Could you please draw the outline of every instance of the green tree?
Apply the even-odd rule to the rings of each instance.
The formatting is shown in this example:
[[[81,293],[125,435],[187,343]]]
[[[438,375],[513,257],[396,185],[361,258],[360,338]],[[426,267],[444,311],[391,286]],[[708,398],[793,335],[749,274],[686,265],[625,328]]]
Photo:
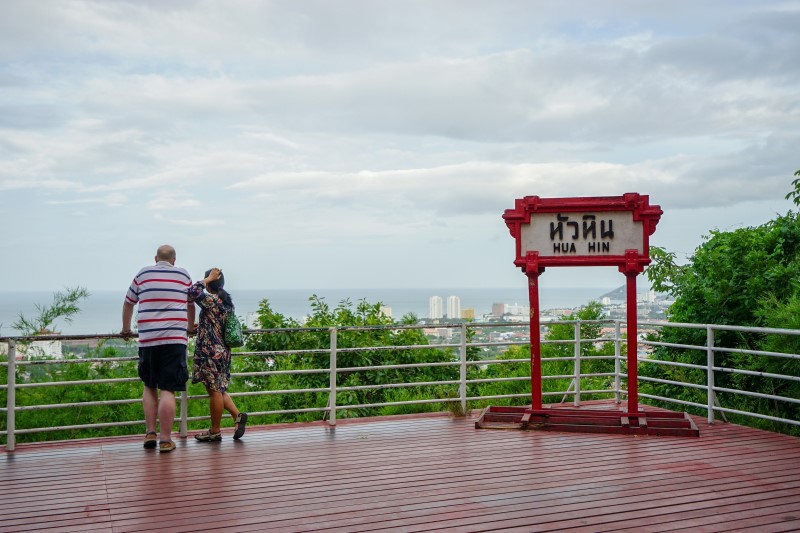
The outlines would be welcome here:
[[[650,248],[654,262],[646,272],[656,290],[670,293],[676,300],[667,313],[671,322],[748,326],[797,327],[797,322],[790,319],[797,314],[800,288],[800,217],[792,211],[762,225],[729,231],[714,230],[696,250],[686,265],[677,265],[674,254],[658,248]],[[783,369],[778,374],[800,375],[794,361],[732,352],[722,352],[715,355],[715,366],[762,372]],[[796,388],[784,381],[758,376],[749,376],[717,371],[714,382],[721,387],[792,397],[797,397]],[[716,347],[771,351],[792,350],[791,344],[782,344],[772,336],[760,334],[718,331],[715,336]],[[760,401],[742,395],[722,394],[717,398],[724,407],[766,413],[781,412],[796,420],[800,412],[794,405]],[[640,369],[641,374],[666,380],[703,384],[706,379],[704,370],[644,363]],[[675,385],[642,383],[642,391],[702,404],[706,403],[705,391]],[[664,328],[655,339],[667,343],[705,345],[706,333],[704,329]],[[707,364],[705,351],[657,347],[652,358],[702,365]],[[786,195],[800,206],[800,180],[793,180],[794,191]],[[753,419],[735,419],[751,424]],[[765,422],[756,425],[773,427]]]
[[[73,316],[80,312],[79,302],[91,295],[86,288],[80,287],[71,288],[67,287],[64,292],[54,292],[52,304],[46,306],[35,303],[36,316],[29,318],[20,313],[17,321],[12,324],[13,328],[19,331],[22,336],[32,336],[41,334],[54,333],[53,328],[57,319],[63,319],[70,324]]]
[[[289,351],[293,353],[270,356],[247,357],[238,367],[238,371],[251,372],[328,369],[330,362],[330,327],[342,328],[337,332],[337,387],[359,389],[340,391],[337,395],[337,405],[365,405],[434,397],[439,393],[448,396],[452,393],[433,385],[398,388],[366,387],[370,385],[386,386],[407,383],[453,380],[458,378],[458,366],[367,370],[346,370],[353,368],[449,362],[454,362],[457,358],[451,349],[427,348],[428,342],[421,330],[401,327],[416,324],[416,317],[408,314],[397,324],[380,312],[381,302],[371,304],[362,299],[355,306],[347,299],[332,308],[323,298],[313,295],[309,299],[313,311],[303,324],[273,311],[267,299],[260,302],[258,318],[260,328],[272,331],[251,336],[246,344],[249,351]],[[247,378],[248,383],[256,389],[269,390],[324,389],[329,386],[329,374],[325,372]],[[323,408],[328,404],[328,391],[274,395],[275,409],[286,410],[312,407]],[[396,406],[383,408],[355,408],[342,411],[340,416],[360,416],[422,410],[418,406],[406,408]],[[320,418],[319,412],[278,417],[282,420],[311,420]],[[412,349],[402,349],[398,347],[411,345],[423,347]],[[397,348],[368,349],[377,346]],[[286,331],[303,326],[301,331]],[[259,400],[247,398],[255,404]]]
[[[800,207],[800,169],[793,174],[799,177],[792,181],[793,190],[790,191],[785,197],[785,199],[791,199],[796,206]]]
[[[57,363],[30,350],[27,351],[26,362],[33,364],[17,366],[15,379],[19,383],[41,383],[65,381],[87,381],[85,384],[61,385],[16,389],[16,407],[65,404],[67,406],[44,410],[23,410],[16,414],[16,429],[44,427],[63,427],[89,424],[138,420],[141,416],[140,398],[141,390],[136,374],[136,362],[118,360],[124,354],[119,348],[100,343],[96,348],[81,348],[81,358],[70,354]],[[21,312],[13,327],[23,335],[33,337],[51,333],[58,319],[70,322],[75,314],[80,312],[79,302],[90,295],[86,288],[74,287],[54,294],[52,304],[47,306],[36,304],[36,316],[26,317]],[[124,427],[61,430],[44,434],[45,439],[67,439],[106,435],[128,434],[132,428]],[[133,402],[102,406],[68,405],[108,400]],[[43,434],[22,434],[15,437],[20,442],[43,440]],[[92,384],[88,381],[100,379],[132,379],[124,382]],[[2,404],[7,402],[6,390],[2,390]],[[2,417],[0,429],[5,429],[6,419]],[[84,358],[99,360],[85,363]],[[6,372],[1,379],[6,383]]]
[[[542,393],[563,392],[570,388],[574,373],[574,353],[575,325],[571,323],[550,325],[543,339],[548,342],[541,345],[542,367]],[[517,394],[531,394],[530,374],[530,362],[525,363],[502,363],[490,365],[485,372],[488,378],[510,377],[519,379],[508,382],[496,382],[483,384],[479,389],[481,396]],[[581,374],[608,373],[614,370],[614,360],[599,358],[615,354],[613,342],[581,343],[580,349],[581,359]],[[602,306],[597,302],[589,302],[585,307],[566,317],[565,321],[579,321],[580,339],[597,339],[602,337],[602,324],[594,321],[603,320]],[[582,390],[611,390],[613,377],[583,377],[580,384]],[[502,359],[530,359],[530,346],[511,346],[504,355]],[[501,399],[487,402],[492,405],[516,405],[526,403],[527,399]],[[561,396],[543,396],[543,402],[548,403],[561,401]],[[552,376],[564,376],[556,379]]]

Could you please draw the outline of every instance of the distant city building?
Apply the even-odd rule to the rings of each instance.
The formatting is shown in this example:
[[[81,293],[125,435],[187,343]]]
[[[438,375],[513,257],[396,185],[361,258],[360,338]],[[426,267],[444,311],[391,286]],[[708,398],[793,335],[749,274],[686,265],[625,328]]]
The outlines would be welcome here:
[[[495,316],[500,317],[504,315],[505,313],[505,304],[503,303],[493,303],[492,305],[492,309],[491,314]]]
[[[460,298],[457,296],[449,296],[447,299],[447,317],[452,319],[456,318],[460,318],[461,314],[460,302]]]
[[[462,319],[473,320],[475,319],[475,312],[474,308],[466,308],[461,311],[461,317]]]
[[[529,306],[522,305],[516,304],[510,305],[505,305],[505,314],[517,316],[526,316],[526,317],[530,315],[530,310]]]
[[[16,349],[16,359],[23,360],[33,357],[40,357],[56,359],[63,359],[62,340],[47,341],[34,341],[29,344],[17,344]],[[0,355],[8,355],[9,348],[7,343],[0,343]]]
[[[380,306],[379,310],[381,314],[389,318],[392,318],[392,308],[388,306]]]
[[[429,300],[429,319],[439,319],[443,318],[443,299],[439,296],[432,296]]]

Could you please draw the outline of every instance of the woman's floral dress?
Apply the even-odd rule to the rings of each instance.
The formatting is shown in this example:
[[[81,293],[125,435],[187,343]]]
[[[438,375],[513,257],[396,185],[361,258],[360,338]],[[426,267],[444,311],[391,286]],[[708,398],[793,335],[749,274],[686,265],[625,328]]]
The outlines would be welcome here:
[[[235,312],[234,308],[224,304],[218,295],[205,292],[203,282],[197,282],[189,289],[188,300],[197,304],[200,308],[192,374],[192,383],[201,383],[213,391],[224,393],[230,383],[231,351],[224,341],[225,321],[229,313]]]

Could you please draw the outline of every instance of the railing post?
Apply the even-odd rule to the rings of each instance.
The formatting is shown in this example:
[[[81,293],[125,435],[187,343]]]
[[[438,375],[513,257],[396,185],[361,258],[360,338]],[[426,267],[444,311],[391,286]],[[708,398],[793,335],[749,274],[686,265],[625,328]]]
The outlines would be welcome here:
[[[188,388],[180,393],[179,418],[179,436],[182,438],[187,438],[188,434]],[[193,363],[189,354],[189,350],[187,348],[187,365],[191,372],[192,365]]]
[[[715,342],[713,329],[711,325],[707,325],[707,411],[707,421],[709,425],[713,425],[715,419],[713,402],[715,395],[714,388],[715,384],[714,375],[714,344]]]
[[[462,323],[460,327],[461,338],[460,341],[460,378],[459,395],[461,406],[461,412],[466,414],[467,381],[467,332],[466,323]]]
[[[181,391],[180,404],[179,436],[182,438],[186,438],[188,435],[188,390],[183,390],[185,391]]]
[[[621,352],[621,329],[619,320],[615,320],[615,330],[614,345],[615,349],[614,368],[615,378],[614,382],[615,400],[617,404],[621,403],[620,393],[621,385],[621,366],[620,362]]]
[[[15,367],[16,355],[16,341],[10,340],[8,344],[7,389],[7,428],[6,451],[15,451],[15,395],[16,373]]]
[[[581,323],[579,318],[574,325],[574,337],[575,341],[574,346],[574,388],[573,405],[577,408],[580,404],[580,391],[581,355]]]
[[[330,371],[329,394],[329,426],[336,426],[336,399],[337,377],[337,327],[330,327],[330,360],[329,367]]]

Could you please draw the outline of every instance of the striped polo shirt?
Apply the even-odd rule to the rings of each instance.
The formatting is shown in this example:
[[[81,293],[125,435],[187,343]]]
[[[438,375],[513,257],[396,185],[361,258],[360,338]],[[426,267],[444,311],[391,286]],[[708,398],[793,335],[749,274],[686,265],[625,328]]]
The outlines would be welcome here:
[[[165,261],[159,261],[155,265],[142,268],[134,278],[126,294],[126,302],[138,305],[137,325],[139,346],[151,346],[167,344],[188,344],[187,330],[188,322],[188,290],[192,284],[191,277],[185,269],[177,267]]]

